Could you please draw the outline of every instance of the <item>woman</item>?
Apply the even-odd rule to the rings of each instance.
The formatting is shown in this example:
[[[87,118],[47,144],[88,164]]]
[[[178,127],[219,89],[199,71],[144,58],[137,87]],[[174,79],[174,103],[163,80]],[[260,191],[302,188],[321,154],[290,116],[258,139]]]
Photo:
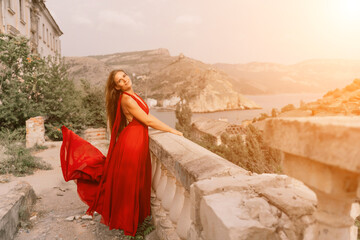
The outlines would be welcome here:
[[[106,86],[106,106],[108,121],[111,128],[111,138],[108,152],[106,157],[96,148],[62,125],[63,140],[60,155],[63,174],[66,181],[75,180],[80,198],[89,206],[86,213],[92,215],[96,210],[101,216],[101,223],[108,225],[110,229],[123,229],[125,235],[134,237],[139,224],[143,224],[150,216],[151,172],[151,162],[149,148],[148,126],[182,136],[183,134],[165,124],[150,114],[148,105],[133,91],[131,78],[122,70],[114,70],[109,75]]]

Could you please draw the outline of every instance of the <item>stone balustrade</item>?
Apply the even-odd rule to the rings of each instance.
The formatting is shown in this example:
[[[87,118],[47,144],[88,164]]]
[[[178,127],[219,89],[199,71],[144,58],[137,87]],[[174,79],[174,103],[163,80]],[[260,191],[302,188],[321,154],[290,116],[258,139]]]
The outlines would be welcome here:
[[[360,187],[359,183],[360,171],[360,117],[308,117],[306,118],[286,118],[270,119],[266,121],[265,130],[265,137],[270,145],[274,148],[280,149],[283,153],[283,158],[282,165],[286,174],[303,182],[316,193],[318,202],[315,214],[316,223],[313,230],[314,238],[319,240],[332,239],[342,240],[349,239],[357,240],[357,229],[354,225],[354,217],[359,216],[359,209],[358,204],[354,202],[360,198]]]
[[[313,240],[315,221],[313,214],[316,207],[316,195],[300,181],[285,175],[269,174],[257,174],[249,172],[192,142],[185,138],[175,135],[158,131],[151,129],[150,134],[150,147],[152,162],[152,193],[151,198],[152,214],[156,228],[157,234],[163,240],[187,239],[192,240],[226,240],[259,239],[298,239]]]

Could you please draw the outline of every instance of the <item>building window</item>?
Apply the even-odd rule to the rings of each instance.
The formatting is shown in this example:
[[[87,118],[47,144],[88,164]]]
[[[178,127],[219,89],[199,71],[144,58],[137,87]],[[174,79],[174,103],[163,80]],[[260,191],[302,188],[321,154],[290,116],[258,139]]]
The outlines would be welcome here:
[[[7,0],[7,7],[9,12],[14,15],[15,13],[16,12],[12,9],[14,9],[13,2],[12,1],[14,0]]]
[[[41,39],[41,36],[40,31],[41,31],[40,27],[40,23],[38,20],[37,25],[37,34],[39,39]]]
[[[21,20],[23,24],[25,24],[24,17],[24,5],[23,0],[19,0],[19,4],[20,16],[20,20]]]
[[[43,33],[42,35],[43,39],[44,44],[45,42],[45,25],[43,23]]]
[[[46,36],[47,38],[46,43],[47,41],[47,46],[49,46],[49,32],[47,28],[46,31]]]
[[[52,33],[50,33],[50,47],[52,51]]]
[[[53,34],[53,38],[52,47],[55,52],[55,36]]]

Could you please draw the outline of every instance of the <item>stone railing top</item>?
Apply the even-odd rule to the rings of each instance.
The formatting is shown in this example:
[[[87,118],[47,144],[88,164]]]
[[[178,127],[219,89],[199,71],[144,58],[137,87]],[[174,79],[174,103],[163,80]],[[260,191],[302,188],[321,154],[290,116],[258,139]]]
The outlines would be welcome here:
[[[220,176],[231,176],[240,173],[249,174],[251,173],[202,147],[185,138],[169,133],[158,131],[153,129],[149,129],[150,141],[150,148],[152,152],[172,174],[178,181],[182,183],[183,187],[189,191],[190,185],[194,182],[204,179]]]
[[[338,117],[314,117],[292,118],[272,118],[266,120],[264,133],[265,139],[271,147],[278,149],[284,152],[308,158],[328,165],[338,167],[353,172],[360,173],[360,117]]]

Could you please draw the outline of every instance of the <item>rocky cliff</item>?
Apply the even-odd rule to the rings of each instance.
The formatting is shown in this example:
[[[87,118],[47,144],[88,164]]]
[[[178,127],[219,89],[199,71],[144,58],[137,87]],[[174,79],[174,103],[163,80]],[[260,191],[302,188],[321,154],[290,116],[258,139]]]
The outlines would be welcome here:
[[[95,86],[104,87],[109,72],[113,69],[123,69],[129,74],[133,81],[134,89],[145,98],[152,98],[157,100],[161,107],[163,102],[183,93],[188,93],[190,107],[193,112],[210,112],[227,110],[260,108],[257,104],[246,98],[234,89],[227,74],[213,68],[209,65],[181,55],[175,57],[171,56],[166,49],[159,49],[155,50],[123,53],[106,55],[82,57],[66,57],[65,60],[69,66],[70,74],[79,87],[79,79],[85,79]]]
[[[360,79],[355,79],[353,82],[342,89],[337,89],[330,91],[323,96],[323,98],[319,99],[315,102],[309,103],[301,107],[302,109],[311,110],[313,115],[360,115]]]
[[[337,89],[327,92],[322,98],[317,100],[317,101],[304,104],[297,109],[292,110],[283,112],[279,114],[279,117],[296,117],[319,116],[353,116],[360,115],[360,79],[355,79],[352,83],[341,89]]]

